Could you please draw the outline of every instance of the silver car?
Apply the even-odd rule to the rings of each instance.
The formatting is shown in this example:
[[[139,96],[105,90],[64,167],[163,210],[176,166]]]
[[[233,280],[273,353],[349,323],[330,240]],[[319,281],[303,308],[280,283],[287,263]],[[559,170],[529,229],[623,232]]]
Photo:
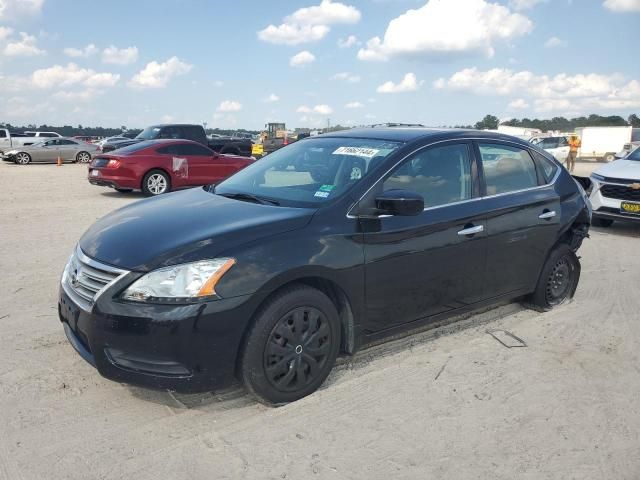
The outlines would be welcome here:
[[[59,159],[63,162],[68,162],[89,163],[93,155],[99,153],[99,148],[95,145],[73,139],[65,138],[51,139],[28,146],[21,146],[5,152],[3,160],[9,161],[13,161],[18,164],[25,165],[31,163],[56,163]]]

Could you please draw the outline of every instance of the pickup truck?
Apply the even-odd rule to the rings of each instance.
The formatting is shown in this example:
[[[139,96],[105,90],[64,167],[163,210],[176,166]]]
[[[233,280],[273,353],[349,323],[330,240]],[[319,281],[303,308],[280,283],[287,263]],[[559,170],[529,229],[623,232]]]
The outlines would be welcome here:
[[[115,143],[111,145],[108,143],[102,146],[103,152],[110,151],[128,145],[145,140],[168,139],[192,140],[202,144],[208,147],[218,153],[223,154],[238,155],[251,157],[252,142],[248,139],[244,139],[227,137],[218,137],[208,138],[202,125],[188,124],[162,124],[147,127],[130,142]]]
[[[7,151],[20,146],[28,146],[42,141],[46,138],[61,138],[62,136],[54,132],[33,132],[18,133],[12,132],[7,129],[0,129],[0,155]]]

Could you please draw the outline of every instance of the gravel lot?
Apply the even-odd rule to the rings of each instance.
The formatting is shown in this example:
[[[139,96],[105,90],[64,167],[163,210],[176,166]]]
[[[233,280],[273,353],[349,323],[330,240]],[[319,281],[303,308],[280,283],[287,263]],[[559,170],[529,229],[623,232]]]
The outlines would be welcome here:
[[[65,262],[80,235],[95,219],[118,207],[141,198],[139,194],[122,194],[87,184],[85,166],[21,165],[0,164],[0,261],[3,285],[0,305],[0,479],[113,479],[254,478],[403,479],[407,478],[488,479],[640,479],[640,265],[640,225],[617,224],[606,230],[594,229],[581,250],[583,271],[575,302],[543,315],[510,304],[466,319],[456,325],[417,334],[360,352],[355,358],[342,360],[320,392],[293,404],[273,410],[256,403],[238,387],[212,394],[180,395],[121,385],[101,378],[67,343],[56,313],[58,279]],[[503,328],[526,340],[528,347],[508,349],[484,332],[489,328]],[[579,172],[587,175],[593,164],[578,164]]]

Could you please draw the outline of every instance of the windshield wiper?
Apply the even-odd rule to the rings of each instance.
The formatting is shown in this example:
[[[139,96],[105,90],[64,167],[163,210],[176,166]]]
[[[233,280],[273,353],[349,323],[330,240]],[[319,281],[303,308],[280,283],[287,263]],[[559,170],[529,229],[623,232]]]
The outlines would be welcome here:
[[[244,201],[251,201],[255,203],[266,205],[269,204],[279,206],[280,204],[278,201],[271,199],[263,197],[259,197],[249,193],[239,192],[230,192],[228,193],[218,193],[218,195],[233,199]]]

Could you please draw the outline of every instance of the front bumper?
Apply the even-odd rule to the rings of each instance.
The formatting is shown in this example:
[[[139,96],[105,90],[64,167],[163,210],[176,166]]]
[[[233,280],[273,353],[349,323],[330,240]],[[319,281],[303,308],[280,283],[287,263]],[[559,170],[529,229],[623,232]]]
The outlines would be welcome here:
[[[621,205],[624,200],[603,196],[601,189],[603,182],[592,180],[592,189],[589,197],[593,208],[593,216],[598,218],[627,221],[640,221],[640,215],[623,212],[621,209]]]
[[[105,292],[88,310],[81,307],[61,287],[59,292],[58,313],[68,339],[76,351],[103,376],[112,380],[149,387],[187,392],[207,391],[226,386],[234,381],[238,354],[242,346],[242,340],[253,310],[249,295],[192,305],[154,305],[123,302],[113,298],[113,290]]]

